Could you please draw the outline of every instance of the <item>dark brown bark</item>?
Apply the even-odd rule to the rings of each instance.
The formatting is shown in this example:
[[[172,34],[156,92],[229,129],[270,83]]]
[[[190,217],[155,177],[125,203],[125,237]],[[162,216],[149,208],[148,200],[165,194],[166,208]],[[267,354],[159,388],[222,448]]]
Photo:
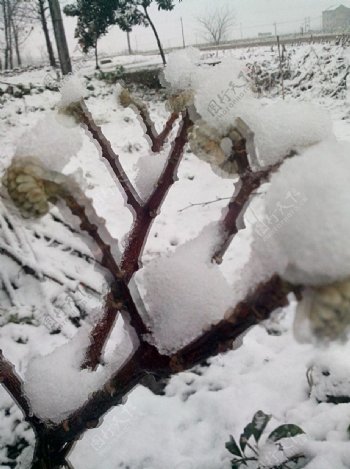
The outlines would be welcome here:
[[[11,18],[11,22],[12,28],[16,55],[18,68],[22,66],[22,64],[19,41],[18,32],[17,26],[16,26],[14,20],[13,22],[13,18]]]
[[[121,186],[123,195],[125,194],[127,203],[136,214],[141,210],[142,202],[121,165],[118,157],[113,150],[109,141],[105,138],[100,129],[95,123],[88,109],[83,101],[81,104],[81,111],[79,115],[79,118],[91,134],[94,140],[99,146],[101,150],[101,155],[108,163]]]
[[[137,216],[133,227],[127,242],[127,246],[123,255],[122,264],[122,270],[125,271],[126,278],[129,280],[140,267],[140,259],[143,249],[146,240],[154,220],[159,213],[160,208],[177,176],[177,170],[182,158],[185,146],[187,142],[188,132],[192,124],[192,122],[187,112],[185,112],[183,118],[178,134],[174,142],[168,161],[164,170],[157,183],[153,192],[144,206]]]
[[[109,245],[105,240],[106,236],[102,237],[100,233],[104,224],[103,220],[99,219],[87,198],[84,198],[84,203],[78,203],[76,199],[76,194],[63,194],[62,197],[72,213],[78,217],[80,221],[80,228],[88,233],[98,247],[102,256],[100,263],[111,275],[111,289],[106,298],[103,317],[98,322],[90,334],[91,340],[91,344],[86,353],[86,357],[82,366],[84,368],[95,369],[99,364],[103,350],[116,319],[119,311],[129,316],[131,325],[135,330],[141,342],[143,335],[149,333],[137,309],[128,287],[126,277],[118,265],[115,258],[112,254],[111,247],[113,239],[109,240]],[[89,204],[88,209],[89,215],[87,215],[87,204]],[[94,223],[90,220],[94,217]]]
[[[49,430],[48,435],[54,447],[58,448],[66,442],[74,441],[88,429],[97,427],[100,423],[100,419],[111,407],[121,403],[122,399],[148,374],[154,375],[156,379],[165,378],[203,363],[211,357],[230,349],[234,340],[240,335],[251,327],[268,318],[275,309],[285,306],[288,302],[287,295],[295,289],[282,281],[278,276],[274,276],[267,282],[258,286],[254,292],[245,300],[237,305],[230,316],[223,320],[186,347],[170,357],[159,354],[156,348],[146,343],[142,344],[132,357],[128,361],[109,381],[102,390],[95,393],[84,405],[68,419],[60,425]]]
[[[38,7],[39,15],[45,39],[46,46],[48,54],[50,65],[53,67],[57,67],[57,65],[55,57],[51,40],[50,36],[47,22],[44,1],[46,0],[38,0]]]
[[[57,0],[48,0],[49,2],[50,12],[52,20],[53,26],[59,58],[62,74],[65,75],[72,73],[72,67],[69,52],[68,46],[65,33],[59,1]]]
[[[132,51],[130,37],[130,33],[131,32],[127,31],[127,37],[128,51],[129,55],[132,55],[133,52]]]
[[[159,50],[163,63],[164,67],[167,64],[164,51],[162,45],[156,28],[154,24],[149,15],[147,8],[144,5],[144,9],[145,15],[153,31],[156,38],[157,43]]]

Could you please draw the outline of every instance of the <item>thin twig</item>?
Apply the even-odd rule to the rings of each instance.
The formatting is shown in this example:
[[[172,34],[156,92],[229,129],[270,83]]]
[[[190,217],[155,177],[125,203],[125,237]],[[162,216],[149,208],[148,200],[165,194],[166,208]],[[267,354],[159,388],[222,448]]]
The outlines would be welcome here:
[[[151,144],[151,148],[153,152],[158,153],[162,150],[167,138],[172,130],[176,121],[179,117],[179,113],[175,112],[172,112],[164,126],[163,130],[158,134],[155,128],[155,125],[150,115],[149,111],[147,107],[143,102],[129,94],[127,91],[130,102],[130,106],[139,117],[143,126],[145,131],[145,135],[149,138]]]
[[[206,202],[192,203],[190,205],[178,210],[178,214],[179,213],[185,212],[184,211],[197,206],[201,206],[203,207],[219,202],[232,199],[230,198],[232,197],[225,197],[221,198],[217,197],[215,200],[207,201]]]
[[[101,149],[101,155],[109,164],[113,172],[120,184],[126,197],[126,202],[134,210],[136,214],[141,210],[142,203],[134,187],[125,172],[119,160],[119,157],[113,150],[110,143],[102,132],[100,127],[96,125],[84,101],[81,101],[80,106],[78,110],[81,123],[85,125],[87,129],[91,134],[95,142],[97,142]]]
[[[162,132],[157,136],[157,140],[155,145],[152,147],[152,151],[156,152],[160,152],[162,149],[165,143],[167,138],[172,130],[174,126],[174,124],[179,117],[178,113],[173,112],[169,117],[166,123]]]
[[[222,234],[219,246],[217,248],[212,260],[219,264],[223,262],[223,257],[234,237],[238,232],[239,230],[244,228],[243,216],[251,196],[269,177],[271,173],[271,167],[266,170],[254,173],[250,172],[246,173],[242,178],[235,190],[235,192],[225,212],[226,212],[224,217],[220,223],[222,228]]]

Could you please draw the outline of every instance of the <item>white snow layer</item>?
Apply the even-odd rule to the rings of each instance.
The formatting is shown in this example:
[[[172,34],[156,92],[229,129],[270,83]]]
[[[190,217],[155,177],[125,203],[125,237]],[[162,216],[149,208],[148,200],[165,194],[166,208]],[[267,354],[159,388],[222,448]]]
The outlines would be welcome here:
[[[282,101],[263,106],[259,103],[242,109],[240,116],[255,134],[255,144],[257,149],[258,157],[261,166],[265,166],[272,165],[282,160],[286,157],[293,151],[299,152],[304,148],[320,142],[332,136],[332,122],[329,113],[325,110],[318,106],[307,103],[291,102],[284,102]]]
[[[265,200],[265,217],[261,225],[265,228],[265,236],[260,232],[262,245],[266,237],[274,239],[277,248],[287,259],[287,267],[283,275],[287,280],[297,283],[314,285],[330,283],[350,277],[350,245],[349,241],[350,225],[349,209],[350,205],[349,177],[350,171],[350,144],[333,141],[327,141],[312,147],[299,156],[286,160],[278,172],[273,175]]]
[[[61,123],[62,115],[59,120],[55,112],[49,112],[32,127],[23,134],[18,143],[15,155],[17,157],[34,157],[43,163],[44,166],[54,171],[60,171],[67,165],[71,158],[78,153],[82,145],[82,137],[80,129],[76,127],[71,128]],[[69,116],[64,118],[69,120]]]
[[[217,265],[211,263],[211,254],[218,238],[218,233],[216,225],[208,225],[197,238],[179,247],[173,254],[155,259],[144,268],[142,274],[143,285],[146,292],[144,299],[147,305],[149,315],[147,319],[152,332],[152,338],[161,353],[169,354],[178,350],[192,341],[212,325],[224,318],[226,312],[235,306],[234,289],[229,286]]]
[[[26,373],[24,391],[29,398],[33,412],[41,418],[56,423],[60,422],[85,403],[93,392],[97,391],[124,362],[133,349],[132,340],[124,329],[122,321],[118,321],[119,335],[115,351],[109,357],[110,362],[105,367],[100,366],[95,372],[80,369],[87,348],[89,344],[89,334],[86,328],[80,330],[71,341],[57,348],[49,355],[36,357],[29,363]]]
[[[59,103],[59,107],[63,108],[68,106],[71,104],[78,102],[83,98],[86,91],[85,86],[82,81],[78,76],[74,75],[69,75],[62,81],[60,89],[61,95],[61,99]]]
[[[291,102],[278,102],[266,105],[260,100],[254,97],[251,90],[251,83],[242,62],[231,57],[224,58],[221,63],[213,67],[207,65],[197,66],[199,59],[199,52],[192,49],[188,51],[181,51],[170,54],[170,63],[165,70],[166,77],[175,89],[192,88],[195,92],[195,108],[202,118],[211,126],[224,135],[230,128],[235,127],[235,119],[242,118],[254,133],[259,159],[262,166],[271,165],[283,160],[292,150],[297,151],[332,136],[332,122],[327,111],[318,106],[307,103]]]
[[[170,85],[174,92],[192,88],[192,82],[197,70],[197,65],[200,61],[200,51],[192,47],[180,50],[169,53],[167,66],[164,71],[164,77],[167,84]]]
[[[136,171],[136,177],[135,182],[137,190],[140,196],[144,199],[150,196],[154,188],[156,183],[161,175],[167,160],[164,154],[147,154],[140,157],[135,167]]]

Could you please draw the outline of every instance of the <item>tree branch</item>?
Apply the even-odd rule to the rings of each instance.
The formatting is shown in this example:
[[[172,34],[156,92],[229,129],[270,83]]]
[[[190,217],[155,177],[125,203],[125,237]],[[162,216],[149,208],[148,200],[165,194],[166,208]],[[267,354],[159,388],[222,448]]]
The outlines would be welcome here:
[[[10,395],[22,412],[25,418],[31,425],[34,431],[37,433],[37,430],[42,427],[42,423],[33,415],[28,401],[24,394],[23,387],[23,383],[21,379],[15,371],[14,367],[4,356],[2,350],[0,350],[0,383],[6,390]]]
[[[97,427],[102,416],[112,407],[122,403],[122,399],[149,374],[153,375],[157,378],[166,378],[183,371],[188,370],[214,356],[230,349],[234,340],[251,327],[268,318],[273,311],[288,304],[288,293],[299,290],[282,281],[278,276],[274,276],[266,282],[258,286],[248,298],[237,305],[230,316],[218,323],[200,337],[170,357],[159,354],[156,348],[146,343],[141,344],[139,348],[127,362],[106,384],[103,389],[93,394],[85,404],[65,421],[59,425],[49,430],[49,438],[56,447],[76,439],[88,429]]]
[[[122,260],[122,270],[125,271],[126,278],[128,281],[140,267],[140,259],[145,242],[154,220],[159,213],[160,208],[176,178],[177,170],[183,155],[184,148],[188,140],[188,131],[193,124],[187,112],[185,111],[180,127],[165,168],[158,181],[153,192],[144,206],[142,211],[137,216],[132,230],[129,236],[126,249],[125,249]]]
[[[120,269],[110,247],[117,243],[110,236],[105,226],[104,221],[97,216],[92,205],[86,197],[82,200],[83,194],[80,194],[80,200],[78,201],[76,196],[66,192],[61,195],[70,210],[70,211],[80,219],[80,228],[88,233],[91,238],[95,242],[102,254],[101,265],[112,275],[112,287],[106,298],[105,309],[102,317],[92,330],[90,344],[82,367],[94,369],[98,366],[106,342],[114,325],[118,312],[124,312],[129,315],[131,324],[134,328],[141,342],[144,334],[149,332],[142,319],[134,302],[126,281],[124,272]],[[102,228],[104,236],[100,235]]]
[[[141,210],[142,203],[134,187],[129,179],[120,163],[118,155],[113,150],[110,143],[103,134],[101,128],[96,125],[83,99],[76,110],[79,119],[82,124],[84,124],[92,136],[95,142],[97,142],[101,149],[101,155],[109,164],[113,172],[120,184],[126,197],[127,204],[133,209],[136,214]]]
[[[249,172],[244,175],[239,183],[231,200],[226,210],[226,213],[221,222],[222,234],[219,246],[217,248],[212,260],[219,264],[223,262],[223,257],[237,232],[244,227],[243,217],[247,206],[254,191],[260,187],[262,183],[269,179],[272,169],[268,168],[269,169],[255,173]]]
[[[257,165],[258,163],[255,151],[254,139],[254,135],[246,124],[241,119],[237,119],[236,124],[236,137],[233,141],[232,154],[237,165],[240,180],[231,199],[220,223],[222,232],[220,243],[213,257],[213,261],[219,264],[223,262],[223,257],[236,234],[240,230],[244,228],[244,215],[249,202],[252,195],[262,184],[268,180],[272,172],[276,171],[279,167],[281,163],[254,172],[251,165]],[[249,155],[247,149],[249,146]]]
[[[149,138],[151,142],[151,148],[153,152],[158,153],[162,150],[166,140],[173,128],[175,123],[179,116],[179,113],[174,112],[170,115],[164,127],[164,128],[160,134],[157,133],[155,126],[151,118],[148,110],[145,104],[134,98],[130,98],[132,99],[132,107],[136,113],[140,116],[142,122],[145,128],[145,133]]]
[[[131,324],[138,336],[139,340],[143,343],[143,336],[149,332],[132,299],[128,285],[131,278],[138,269],[143,247],[154,220],[158,214],[161,206],[171,186],[175,182],[177,169],[181,159],[186,142],[189,128],[192,124],[187,113],[183,117],[182,124],[163,173],[160,178],[154,191],[147,202],[137,214],[136,220],[132,230],[119,268],[117,264],[111,255],[110,245],[106,245],[98,233],[97,224],[92,224],[83,207],[77,203],[74,197],[66,195],[65,200],[72,213],[78,216],[81,221],[81,228],[89,233],[103,254],[101,263],[113,276],[114,282],[111,290],[107,296],[103,315],[91,332],[91,344],[87,352],[83,367],[95,369],[100,362],[103,349],[114,326],[118,311],[122,309],[129,315]]]

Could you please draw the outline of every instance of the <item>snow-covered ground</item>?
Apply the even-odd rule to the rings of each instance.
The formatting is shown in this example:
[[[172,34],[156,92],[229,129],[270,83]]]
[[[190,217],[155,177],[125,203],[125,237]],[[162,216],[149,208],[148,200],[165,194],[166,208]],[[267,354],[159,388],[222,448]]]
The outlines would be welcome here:
[[[318,347],[297,343],[293,331],[295,305],[293,301],[290,306],[262,325],[252,328],[237,344],[235,350],[212,359],[208,367],[200,367],[172,378],[163,396],[156,396],[141,385],[131,393],[126,404],[110,411],[99,428],[87,432],[70,455],[75,469],[95,469],[103,465],[103,469],[230,469],[232,456],[224,447],[230,434],[237,438],[258,409],[272,415],[266,434],[282,423],[297,424],[306,433],[291,444],[308,458],[307,469],[350,469],[350,403],[328,403],[330,396],[350,396],[349,364],[350,342]],[[75,335],[77,324],[89,324],[106,286],[92,258],[91,250],[72,229],[72,219],[65,223],[65,215],[55,208],[39,222],[20,221],[4,198],[0,203],[0,247],[1,273],[0,347],[15,365],[19,373],[24,377],[29,361],[36,355],[46,355]],[[179,180],[172,189],[152,229],[143,257],[145,267],[162,254],[174,252],[177,247],[196,237],[209,222],[218,220],[234,189],[233,180],[221,178],[212,172],[208,164],[199,160],[188,149],[179,172]],[[350,65],[350,49],[339,46],[318,44],[286,49],[290,52],[289,67],[294,73],[285,83],[287,101],[302,100],[322,105],[331,112],[334,132],[339,140],[350,141],[350,96],[341,81]],[[145,168],[146,158],[163,158],[169,149],[169,143],[161,155],[152,155],[138,119],[131,109],[122,109],[117,103],[113,87],[92,78],[93,88],[87,92],[89,109],[118,154],[130,178],[138,184],[140,168]],[[82,170],[88,196],[92,198],[97,212],[106,219],[111,234],[122,242],[133,220],[102,161],[97,162],[98,150],[82,131],[83,146],[69,164],[67,171]],[[46,89],[19,99],[5,95],[0,100],[1,172],[6,168],[24,131],[32,127],[45,111],[53,109],[59,99],[58,93]],[[0,465],[5,468],[17,467],[14,462],[22,448],[33,442],[33,435],[22,420],[20,413],[4,390],[0,389]],[[259,210],[247,212],[247,229],[239,234],[230,248],[220,269],[233,291],[250,250],[250,217],[255,217]],[[246,50],[227,51],[219,56],[232,55],[247,64],[258,63],[272,74],[278,69],[277,52],[265,47]],[[160,130],[168,115],[162,94],[138,91],[149,106],[152,117]],[[5,82],[42,85],[50,71],[42,69],[4,78]],[[158,57],[121,57],[112,64],[130,67],[158,64]],[[281,100],[281,88],[278,81],[272,88],[263,90],[261,98],[267,102]],[[83,63],[78,74],[93,74],[92,63]],[[31,450],[25,450],[18,458],[18,466],[23,468]],[[141,293],[144,286],[143,270],[136,276]],[[37,271],[37,278],[25,271],[24,266]],[[312,367],[314,380],[307,379],[307,371]],[[152,164],[154,173],[160,172],[160,164]],[[8,257],[8,251],[19,258],[20,262]],[[50,394],[42,400],[56,398]],[[203,60],[212,60],[208,53]],[[15,231],[8,230],[8,222]]]

